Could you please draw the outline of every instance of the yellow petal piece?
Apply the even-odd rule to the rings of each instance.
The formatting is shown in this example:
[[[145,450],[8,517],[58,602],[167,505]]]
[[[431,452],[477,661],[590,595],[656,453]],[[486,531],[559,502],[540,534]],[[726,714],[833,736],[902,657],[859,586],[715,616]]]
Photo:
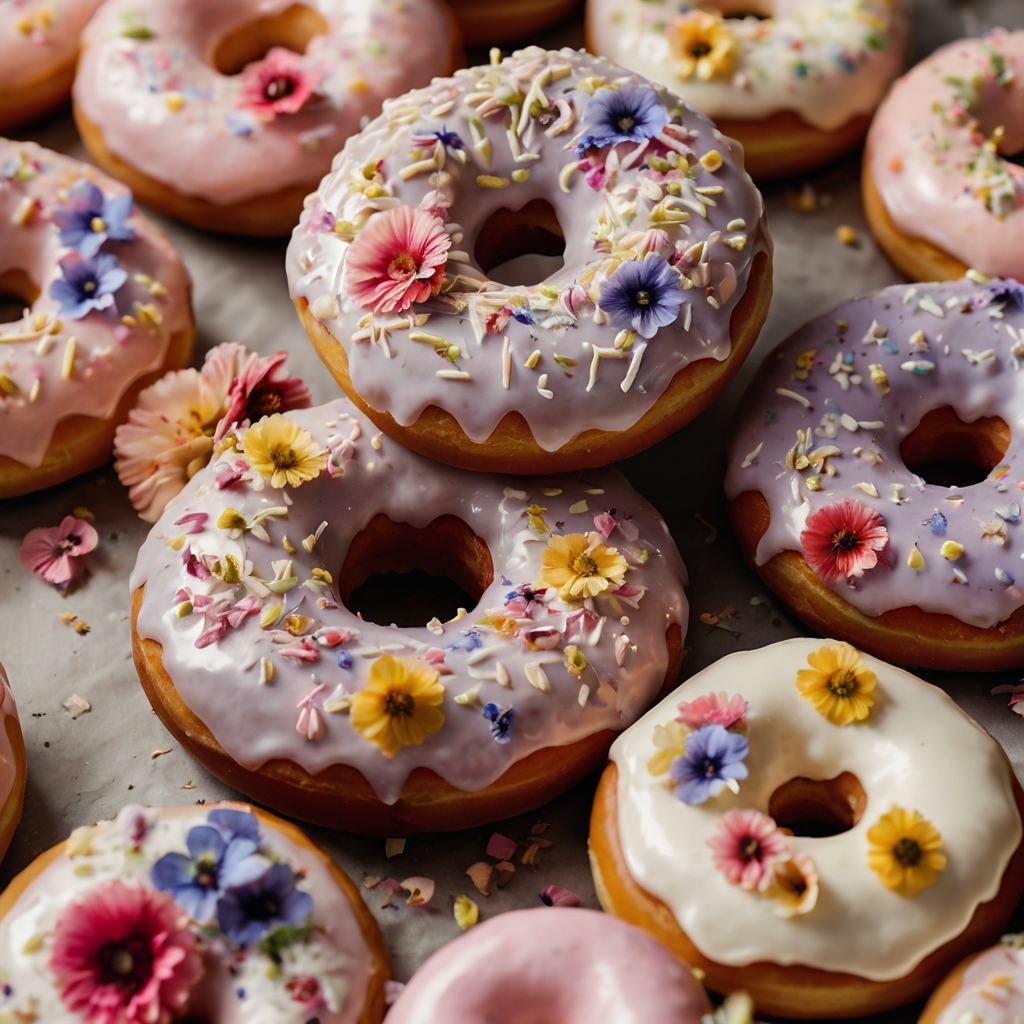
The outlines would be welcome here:
[[[467,930],[479,921],[479,906],[466,895],[459,895],[456,899],[454,905],[454,915],[456,922],[463,931]]]

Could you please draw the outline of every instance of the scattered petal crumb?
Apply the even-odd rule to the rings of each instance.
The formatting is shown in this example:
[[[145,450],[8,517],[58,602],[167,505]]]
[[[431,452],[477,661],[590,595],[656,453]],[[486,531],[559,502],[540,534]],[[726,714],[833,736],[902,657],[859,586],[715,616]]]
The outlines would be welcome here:
[[[423,906],[430,902],[435,892],[435,882],[427,877],[414,876],[401,881],[401,887],[409,894],[406,901],[408,906]]]
[[[406,838],[388,838],[386,841],[386,857],[389,858],[402,854],[405,848],[406,842]]]
[[[487,896],[491,894],[490,887],[490,883],[495,870],[494,866],[484,861],[480,861],[475,863],[468,868],[465,873],[472,881],[475,887],[482,895]]]
[[[717,626],[724,620],[731,618],[736,614],[736,610],[734,606],[730,605],[717,614],[707,613],[701,613],[699,619],[702,623],[711,626]]]
[[[830,205],[831,197],[826,193],[819,194],[810,183],[805,183],[800,190],[790,189],[786,190],[785,199],[787,207],[803,213],[815,213],[819,208]]]
[[[364,888],[371,890],[375,888],[380,884],[381,880],[380,876],[374,876],[366,875],[363,880],[363,884]]]
[[[77,614],[70,612],[63,612],[58,614],[58,618],[66,625],[69,625],[77,619]]]
[[[710,523],[699,513],[695,513],[694,518],[709,530],[709,534],[705,537],[705,543],[710,545],[717,539],[717,528]]]
[[[515,854],[518,844],[514,841],[498,833],[494,833],[490,838],[486,849],[487,855],[493,857],[498,860],[508,860]]]
[[[172,752],[173,748],[167,748],[166,749],[162,749],[154,750],[151,754],[149,759],[154,760],[164,755],[168,754]]]
[[[94,522],[96,518],[95,514],[86,506],[78,506],[72,510],[72,515],[76,518],[89,522]]]
[[[459,895],[455,901],[453,910],[455,919],[460,928],[464,931],[475,925],[479,919],[479,906],[466,895]]]
[[[90,626],[82,620],[79,619],[73,623],[73,628],[76,633],[82,635],[88,634],[91,630]]]
[[[503,861],[493,866],[495,874],[494,879],[499,889],[502,888],[511,880],[515,873],[515,866],[509,861]]]
[[[180,790],[194,790],[197,788],[195,783],[191,781],[186,783],[179,786]]]
[[[89,702],[78,694],[74,694],[62,703],[62,707],[69,713],[73,721],[81,715],[91,710],[91,706]]]
[[[550,824],[545,822],[537,822],[531,827],[530,832],[531,835],[542,835],[550,826]]]
[[[577,906],[581,903],[579,897],[569,890],[556,885],[548,885],[541,890],[540,898],[543,903],[548,906]]]
[[[858,241],[859,236],[856,230],[850,225],[843,224],[837,227],[836,232],[836,236],[839,242],[847,246],[854,246]]]

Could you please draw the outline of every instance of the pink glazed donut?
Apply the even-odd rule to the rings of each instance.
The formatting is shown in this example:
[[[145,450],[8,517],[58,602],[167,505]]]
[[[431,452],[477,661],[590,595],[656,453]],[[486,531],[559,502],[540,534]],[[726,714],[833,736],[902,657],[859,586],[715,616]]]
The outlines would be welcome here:
[[[12,128],[43,114],[62,103],[70,94],[75,72],[81,32],[103,0],[10,0],[0,3],[0,133],[5,133]]]
[[[5,855],[22,816],[27,776],[27,757],[17,708],[5,668],[0,663],[0,860]]]
[[[698,1024],[711,1010],[710,1002],[689,968],[656,940],[631,924],[596,911],[555,907],[514,911],[498,915],[440,949],[419,968],[388,1014],[387,1024],[482,1024],[493,1020],[506,1024],[533,1024],[540,1020],[574,1024]]]
[[[999,29],[980,39],[964,39],[939,49],[897,82],[879,110],[869,132],[862,181],[865,209],[872,232],[893,263],[912,280],[957,280],[970,268],[989,276],[1024,279],[1024,170],[1006,158],[1024,149],[1024,33]]]
[[[300,5],[288,0],[224,0],[215,4],[185,0],[110,0],[91,23],[83,39],[83,54],[74,89],[75,116],[83,139],[96,163],[131,186],[140,201],[202,228],[251,235],[282,235],[297,223],[305,195],[313,190],[347,137],[379,112],[384,99],[449,73],[461,63],[461,40],[449,9],[435,0],[316,0]]]

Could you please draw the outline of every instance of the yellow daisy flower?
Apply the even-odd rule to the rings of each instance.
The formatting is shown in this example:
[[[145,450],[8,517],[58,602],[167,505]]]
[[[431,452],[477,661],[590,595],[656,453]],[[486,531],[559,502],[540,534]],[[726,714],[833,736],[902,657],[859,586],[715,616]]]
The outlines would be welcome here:
[[[895,807],[879,819],[866,834],[871,847],[868,854],[868,863],[887,887],[903,896],[912,896],[935,883],[939,873],[946,867],[947,859],[942,850],[942,839],[937,829],[917,812]]]
[[[737,58],[735,37],[726,22],[719,15],[699,10],[692,10],[674,21],[670,27],[668,36],[674,47],[678,59],[677,68],[680,77],[685,79],[695,75],[701,80],[708,81],[715,77],[729,75],[734,70]]]
[[[328,453],[317,445],[311,434],[283,415],[276,414],[265,418],[249,428],[241,440],[241,449],[252,468],[269,479],[273,488],[296,487],[318,476],[327,464]]]
[[[372,663],[367,687],[353,695],[350,716],[352,726],[367,739],[377,744],[387,757],[393,757],[402,747],[420,745],[430,736],[438,732],[444,723],[444,715],[441,709],[445,694],[436,669],[418,658],[383,656]]]
[[[835,725],[844,726],[867,718],[874,703],[872,694],[876,685],[876,676],[863,661],[859,652],[848,643],[840,642],[833,646],[822,647],[808,657],[809,669],[800,670],[797,675],[796,685],[800,693],[811,702],[815,709]]]
[[[579,678],[587,668],[589,663],[587,658],[583,651],[576,645],[568,645],[564,651],[566,667],[570,675]]]
[[[540,586],[557,588],[562,600],[582,600],[593,597],[607,589],[610,583],[620,587],[628,565],[616,548],[601,544],[598,533],[587,535],[575,533],[566,535],[553,535],[543,553],[540,574]]]
[[[648,761],[648,771],[656,777],[667,773],[673,760],[685,754],[686,740],[689,730],[679,722],[672,720],[663,725],[654,726],[653,742],[657,752]]]

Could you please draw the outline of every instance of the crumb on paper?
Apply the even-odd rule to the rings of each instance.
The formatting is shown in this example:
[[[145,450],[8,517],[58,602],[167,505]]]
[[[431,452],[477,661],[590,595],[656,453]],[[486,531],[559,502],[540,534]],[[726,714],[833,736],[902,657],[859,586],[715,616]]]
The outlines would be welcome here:
[[[858,231],[849,225],[844,224],[838,226],[836,230],[836,237],[839,242],[847,246],[852,246],[856,245],[859,239]]]
[[[62,707],[68,712],[72,720],[76,719],[81,715],[91,710],[91,704],[84,698],[77,694],[74,694],[62,703]]]
[[[386,858],[390,858],[400,855],[404,852],[407,839],[403,838],[388,838],[386,841]]]
[[[371,890],[377,887],[381,883],[382,879],[378,876],[366,875],[363,879],[363,885],[367,890]]]
[[[78,506],[73,509],[71,514],[76,518],[89,522],[94,522],[96,518],[95,514],[86,506]]]
[[[694,518],[706,528],[709,532],[704,542],[709,545],[715,542],[718,533],[717,528],[713,525],[699,513],[694,513]]]
[[[164,755],[168,754],[172,752],[173,748],[168,748],[164,749],[158,749],[153,751],[150,756],[150,760],[154,760]]]
[[[456,922],[463,931],[467,930],[479,921],[479,906],[466,895],[459,895],[455,901],[453,911]]]
[[[182,790],[194,790],[197,788],[195,783],[191,781],[184,784],[181,784],[179,788]]]
[[[820,193],[809,183],[805,183],[799,190],[793,189],[787,189],[785,193],[785,202],[788,207],[799,212],[809,214],[817,212],[819,208],[828,206],[831,202],[831,196],[825,193]]]
[[[484,861],[473,863],[464,873],[472,880],[474,886],[482,895],[487,896],[491,895],[490,884],[495,870],[494,866]]]

